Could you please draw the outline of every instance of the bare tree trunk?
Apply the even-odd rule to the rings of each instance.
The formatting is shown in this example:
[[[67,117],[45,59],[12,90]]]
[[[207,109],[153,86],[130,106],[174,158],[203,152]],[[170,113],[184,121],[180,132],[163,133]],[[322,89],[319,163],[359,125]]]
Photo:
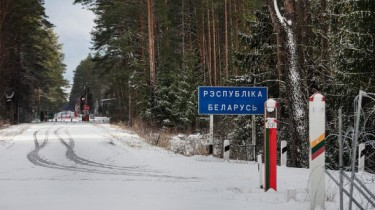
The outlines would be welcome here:
[[[208,44],[207,48],[208,54],[208,67],[209,77],[210,85],[213,86],[214,84],[213,78],[212,63],[212,50],[211,45],[212,41],[211,36],[211,26],[210,21],[211,23],[210,15],[210,11],[208,6],[207,9],[207,20],[208,28],[208,38],[207,42]]]
[[[185,19],[184,15],[185,17],[184,8],[184,0],[181,1],[182,11],[181,17],[182,21],[182,62],[184,66],[185,60]]]
[[[287,55],[286,88],[290,90],[288,103],[290,108],[291,124],[294,128],[292,134],[293,142],[295,147],[292,153],[295,159],[294,165],[296,166],[300,165],[302,160],[301,158],[302,142],[307,139],[307,125],[306,121],[307,117],[306,96],[305,98],[306,91],[302,77],[301,70],[301,60],[299,59],[297,39],[298,35],[297,27],[296,14],[296,2],[293,0],[289,0],[285,1],[285,16],[283,17],[280,12],[277,4],[277,0],[273,0],[273,2],[269,1],[271,8],[273,7],[277,19],[281,26],[280,28],[286,33],[286,43]],[[278,59],[281,57],[278,51]],[[274,23],[276,26],[278,23]]]
[[[155,46],[154,19],[154,0],[147,0],[148,16],[148,27],[149,47],[149,54],[150,74],[150,78],[151,104],[151,108],[152,110],[155,106],[155,98],[156,86],[155,65]]]
[[[237,32],[239,27],[238,20],[238,4],[237,0],[232,1],[234,2],[234,29],[233,27],[234,31],[233,41],[234,43],[234,49],[238,49],[239,47],[239,39],[236,33],[236,30]],[[239,67],[236,67],[236,71],[235,76],[238,76],[239,75],[238,68]]]
[[[130,110],[127,110],[126,103],[126,96],[125,92],[126,92],[123,87],[120,86],[120,84],[118,84],[120,90],[118,91],[121,93],[121,97],[119,101],[121,101],[120,106],[121,104],[121,118],[125,119],[126,117],[126,112]],[[129,92],[130,94],[130,91]]]
[[[218,85],[217,84],[217,71],[216,50],[216,30],[215,23],[216,21],[213,3],[213,1],[211,5],[212,9],[212,21],[213,21],[212,25],[212,29],[213,47],[213,64],[214,82],[214,86]]]
[[[0,78],[3,80],[7,78],[4,78],[5,74],[5,58],[6,52],[5,54],[6,49],[5,42],[6,44],[5,37],[6,37],[4,29],[4,25],[8,16],[10,8],[10,1],[8,0],[2,0],[0,3]],[[0,90],[2,94],[3,93],[5,89],[5,83],[6,82],[2,81],[0,86]]]
[[[201,22],[199,29],[199,38],[200,52],[202,68],[204,80],[204,85],[206,82],[206,73],[207,65],[206,58],[207,54],[205,48],[206,50],[206,44],[205,42],[206,38],[205,27],[205,13],[203,9],[202,9],[200,22]],[[201,7],[203,8],[203,3],[201,3]]]
[[[140,27],[139,31],[141,39],[141,43],[146,45],[147,42],[145,38],[146,30],[144,18],[144,14],[140,13]],[[147,51],[144,49],[148,49],[144,47],[140,47],[142,58],[143,61],[145,61],[147,56],[145,51]],[[144,74],[147,75],[146,71],[148,70],[146,68]]]
[[[228,48],[228,11],[227,7],[228,8],[227,4],[228,4],[227,0],[225,0],[224,6],[225,8],[225,68],[226,80],[230,79],[229,78],[229,69]]]
[[[2,44],[4,34],[3,33],[3,27],[7,18],[8,15],[10,11],[10,1],[8,0],[2,0],[0,3],[0,50],[3,45],[3,42]]]
[[[272,4],[269,4],[268,8],[270,12],[272,23],[273,21],[274,28],[276,32],[277,36],[276,37],[277,57],[277,61],[276,70],[277,76],[279,83],[279,92],[282,92],[283,86],[284,86],[282,82],[282,65],[281,63],[283,59],[282,58],[282,44],[283,46],[282,34],[283,32],[280,23],[277,19],[275,11]]]
[[[236,14],[233,10],[233,1],[235,2],[236,0],[229,0],[229,20],[229,28],[231,29],[230,32],[230,43],[231,49],[236,49],[234,44],[235,42],[234,40],[237,36],[236,32],[237,30],[235,27],[235,23],[234,25],[235,20],[235,16]],[[238,68],[236,65],[232,67],[232,75],[233,73],[236,77],[238,74]],[[231,61],[232,65],[234,63],[233,56],[231,56]]]
[[[320,46],[321,48],[320,68],[320,72],[325,72],[324,75],[332,75],[332,72],[327,69],[329,69],[328,65],[329,65],[330,54],[329,53],[329,39],[328,41],[329,33],[329,17],[327,13],[327,0],[321,0],[320,3],[321,1],[320,21],[319,21],[322,25],[322,31],[323,35],[320,36],[321,40]],[[326,78],[322,78],[323,80],[328,79]]]

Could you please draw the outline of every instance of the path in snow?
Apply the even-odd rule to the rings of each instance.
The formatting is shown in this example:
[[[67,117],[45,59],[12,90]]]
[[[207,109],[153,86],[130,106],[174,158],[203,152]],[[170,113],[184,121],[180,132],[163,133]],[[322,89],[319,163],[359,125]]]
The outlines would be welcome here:
[[[125,131],[111,125],[95,125],[87,123],[63,123],[62,122],[13,126],[5,130],[0,130],[0,210],[83,210],[158,209],[162,210],[195,209],[292,209],[308,209],[308,170],[278,167],[278,192],[265,192],[258,187],[257,165],[252,162],[237,161],[225,162],[218,158],[200,156],[192,157],[184,157],[147,144],[137,135],[129,131]],[[333,201],[327,202],[326,209],[337,209],[337,188],[327,180],[327,192],[333,196]],[[286,202],[285,193],[288,188],[295,188],[297,192],[297,201]],[[12,136],[8,135],[6,141],[2,140],[11,130]]]

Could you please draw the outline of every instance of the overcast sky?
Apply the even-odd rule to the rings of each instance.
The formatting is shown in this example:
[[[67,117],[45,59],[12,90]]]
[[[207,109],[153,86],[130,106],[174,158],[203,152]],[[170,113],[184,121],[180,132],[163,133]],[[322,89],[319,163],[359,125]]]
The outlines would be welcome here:
[[[49,18],[49,21],[55,25],[54,31],[56,32],[59,37],[59,43],[63,45],[63,52],[65,56],[64,62],[67,66],[65,75],[64,76],[68,81],[72,85],[74,73],[73,72],[79,64],[81,60],[85,59],[90,52],[91,42],[91,37],[90,33],[93,29],[94,25],[94,14],[80,5],[73,5],[73,0],[45,0],[46,13]]]

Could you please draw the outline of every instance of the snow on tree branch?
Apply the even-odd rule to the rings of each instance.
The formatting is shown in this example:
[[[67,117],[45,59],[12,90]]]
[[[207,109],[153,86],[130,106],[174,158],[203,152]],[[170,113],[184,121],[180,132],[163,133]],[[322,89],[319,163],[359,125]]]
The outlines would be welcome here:
[[[285,28],[287,27],[287,23],[290,27],[292,25],[292,21],[290,20],[286,20],[281,14],[277,4],[277,0],[274,0],[274,6],[277,17],[280,22],[283,26]]]

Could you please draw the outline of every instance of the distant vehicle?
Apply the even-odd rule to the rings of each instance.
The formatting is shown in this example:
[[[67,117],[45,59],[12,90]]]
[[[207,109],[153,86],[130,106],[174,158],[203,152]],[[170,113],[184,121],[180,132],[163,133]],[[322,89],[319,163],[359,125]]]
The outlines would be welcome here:
[[[71,121],[74,117],[75,119],[75,112],[69,111],[61,111],[63,112],[59,112],[54,115],[54,121]]]

